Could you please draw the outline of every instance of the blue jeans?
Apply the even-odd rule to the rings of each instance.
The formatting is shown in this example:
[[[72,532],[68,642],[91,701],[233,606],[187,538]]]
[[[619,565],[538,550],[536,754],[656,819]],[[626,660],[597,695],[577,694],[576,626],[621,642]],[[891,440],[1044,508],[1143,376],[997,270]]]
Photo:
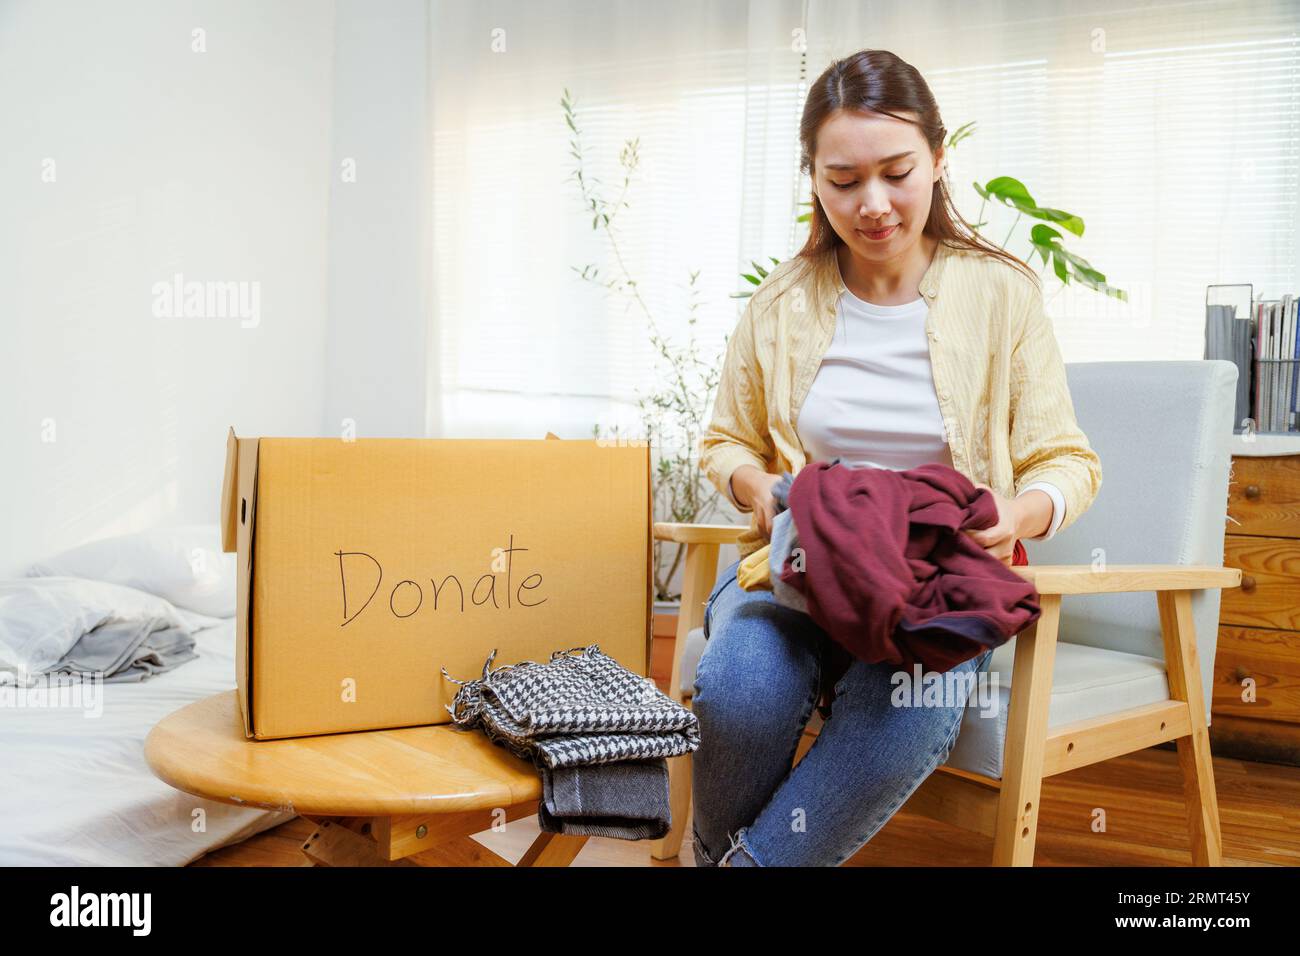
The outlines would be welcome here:
[[[897,706],[900,667],[853,660],[835,687],[831,713],[810,750],[792,767],[798,743],[818,699],[819,683],[831,639],[807,614],[776,603],[770,590],[744,591],[736,581],[737,560],[720,574],[706,606],[704,629],[707,641],[696,671],[692,708],[700,723],[701,744],[692,756],[694,853],[697,866],[839,866],[874,836],[923,781],[947,758],[959,734],[969,693],[960,693],[978,674],[954,681],[956,692],[925,706]],[[953,668],[953,673],[984,671],[992,651]]]

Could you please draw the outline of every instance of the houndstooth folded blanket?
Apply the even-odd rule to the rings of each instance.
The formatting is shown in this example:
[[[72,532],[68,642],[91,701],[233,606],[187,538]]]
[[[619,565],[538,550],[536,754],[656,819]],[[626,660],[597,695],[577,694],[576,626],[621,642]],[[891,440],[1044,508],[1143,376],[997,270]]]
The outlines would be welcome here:
[[[543,775],[544,797],[539,806],[539,823],[548,832],[583,833],[630,839],[658,838],[670,828],[666,759],[696,750],[700,741],[698,721],[693,713],[660,691],[652,680],[633,673],[592,645],[553,652],[548,663],[524,661],[490,670],[497,651],[489,653],[480,680],[458,681],[442,669],[443,677],[462,686],[447,709],[458,726],[481,728],[490,739],[533,763]]]

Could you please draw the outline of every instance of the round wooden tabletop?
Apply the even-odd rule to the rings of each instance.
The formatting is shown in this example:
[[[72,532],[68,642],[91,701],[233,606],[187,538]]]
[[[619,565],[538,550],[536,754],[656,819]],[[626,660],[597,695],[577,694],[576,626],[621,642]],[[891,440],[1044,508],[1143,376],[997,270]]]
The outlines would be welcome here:
[[[540,773],[533,765],[493,742],[479,729],[466,729],[450,724],[262,741],[245,738],[235,690],[229,690],[191,704],[167,716],[150,731],[145,743],[145,758],[156,776],[182,791],[231,804],[331,816],[396,815],[458,812],[511,806],[542,797]]]

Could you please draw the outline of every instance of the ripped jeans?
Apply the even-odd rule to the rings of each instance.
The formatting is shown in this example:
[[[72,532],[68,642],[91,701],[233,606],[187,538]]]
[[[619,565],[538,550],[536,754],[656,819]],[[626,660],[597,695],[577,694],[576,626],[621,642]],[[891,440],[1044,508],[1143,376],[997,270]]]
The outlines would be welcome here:
[[[700,722],[701,744],[692,756],[694,857],[697,866],[839,866],[868,842],[930,774],[946,760],[959,735],[972,678],[954,681],[956,695],[925,706],[895,706],[898,666],[853,660],[835,685],[831,713],[810,750],[792,767],[799,740],[816,704],[832,638],[805,613],[777,604],[770,590],[746,591],[736,582],[737,560],[720,574],[707,603],[704,626],[707,642],[696,671],[692,709]],[[953,672],[986,670],[992,650],[954,667]]]

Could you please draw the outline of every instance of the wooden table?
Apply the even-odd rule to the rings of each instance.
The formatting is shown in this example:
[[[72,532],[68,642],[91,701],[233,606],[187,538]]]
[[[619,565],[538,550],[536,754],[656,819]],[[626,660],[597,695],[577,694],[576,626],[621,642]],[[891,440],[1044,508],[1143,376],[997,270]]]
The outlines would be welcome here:
[[[295,812],[318,826],[304,844],[305,865],[332,866],[568,866],[588,837],[542,832],[515,865],[471,838],[475,834],[536,813],[543,789],[539,772],[527,761],[492,743],[481,731],[441,725],[263,741],[245,739],[234,689],[197,701],[165,717],[150,732],[145,743],[145,758],[156,776],[182,791],[233,805]]]

